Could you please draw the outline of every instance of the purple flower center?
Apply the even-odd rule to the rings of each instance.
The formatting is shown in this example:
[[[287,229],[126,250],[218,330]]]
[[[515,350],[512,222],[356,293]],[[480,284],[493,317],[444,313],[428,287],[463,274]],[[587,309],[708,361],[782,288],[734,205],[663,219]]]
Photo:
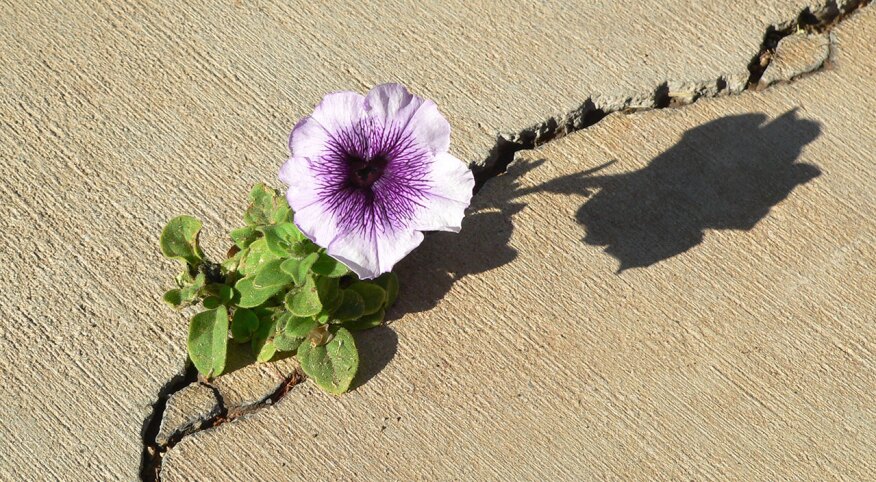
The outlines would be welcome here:
[[[369,187],[377,181],[382,175],[389,161],[384,156],[377,156],[371,159],[367,160],[354,156],[348,159],[349,173],[348,177],[355,187],[365,188]]]

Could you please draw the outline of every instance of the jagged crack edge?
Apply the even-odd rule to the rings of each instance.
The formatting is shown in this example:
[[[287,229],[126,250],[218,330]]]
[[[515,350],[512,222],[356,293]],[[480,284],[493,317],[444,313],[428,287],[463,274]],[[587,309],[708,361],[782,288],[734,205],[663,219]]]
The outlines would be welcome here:
[[[156,441],[166,408],[167,402],[171,396],[184,388],[197,381],[197,371],[193,364],[187,360],[183,369],[162,386],[157,395],[156,400],[152,405],[152,410],[144,421],[141,431],[141,438],[143,442],[143,447],[141,455],[140,474],[141,480],[155,480],[160,463],[160,449]]]

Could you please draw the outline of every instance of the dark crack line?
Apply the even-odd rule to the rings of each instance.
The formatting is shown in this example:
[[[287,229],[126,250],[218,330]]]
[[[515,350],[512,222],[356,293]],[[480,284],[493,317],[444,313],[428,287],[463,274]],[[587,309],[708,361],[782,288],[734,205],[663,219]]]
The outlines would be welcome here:
[[[164,454],[190,435],[201,432],[207,431],[268,406],[272,406],[278,402],[296,385],[302,382],[305,378],[302,372],[297,369],[288,377],[282,377],[283,381],[277,389],[259,402],[243,408],[232,409],[227,406],[218,388],[206,382],[198,381],[198,374],[189,362],[186,372],[187,377],[190,369],[194,374],[193,380],[182,379],[188,383],[180,385],[181,381],[167,385],[168,390],[159,399],[154,406],[153,415],[160,413],[161,417],[151,417],[144,426],[147,430],[144,436],[144,446],[140,477],[144,482],[161,482],[161,468]],[[196,428],[191,428],[173,433],[165,444],[160,444],[156,441],[167,402],[174,394],[193,383],[198,383],[212,390],[217,401],[218,407],[216,414],[206,419]]]
[[[689,106],[700,99],[741,94],[746,91],[764,91],[771,86],[759,88],[759,81],[771,62],[780,41],[786,37],[797,32],[829,34],[833,28],[862,8],[870,4],[872,0],[857,0],[840,7],[835,0],[829,0],[821,8],[814,10],[808,7],[801,11],[794,20],[769,26],[766,31],[760,48],[748,65],[749,76],[745,88],[739,91],[729,90],[726,78],[720,76],[713,81],[700,82],[700,88],[690,96],[674,96],[670,91],[668,81],[660,84],[653,90],[652,105],[640,107],[624,107],[605,109],[595,104],[592,97],[588,99],[576,109],[562,116],[554,117],[514,134],[512,138],[500,134],[484,165],[471,164],[475,177],[475,194],[481,189],[487,181],[504,173],[513,161],[517,152],[532,149],[575,132],[589,128],[597,124],[611,113],[632,113]],[[825,62],[812,71],[796,75],[779,83],[787,83],[821,72],[829,65],[834,48],[832,38],[829,43],[830,54]]]
[[[197,371],[193,364],[187,360],[184,369],[165,384],[159,391],[156,402],[152,406],[152,410],[144,422],[141,434],[143,441],[143,448],[141,457],[140,478],[145,481],[158,480],[158,473],[160,469],[162,451],[160,446],[155,442],[160,429],[167,403],[170,397],[184,388],[197,381]]]
[[[519,151],[529,150],[572,133],[592,127],[614,112],[630,113],[671,108],[680,108],[694,103],[701,98],[710,98],[725,95],[738,95],[747,90],[758,91],[770,89],[767,87],[759,89],[759,82],[772,60],[779,43],[782,39],[801,30],[810,33],[828,33],[849,16],[869,4],[871,0],[853,1],[841,8],[834,0],[830,0],[816,12],[807,7],[793,21],[767,27],[761,47],[748,65],[749,77],[744,90],[737,92],[728,91],[725,77],[718,77],[713,84],[715,88],[710,91],[703,82],[703,87],[691,96],[673,96],[669,88],[669,82],[662,83],[653,90],[651,106],[604,109],[596,105],[591,97],[574,110],[561,117],[554,117],[519,132],[511,139],[503,135],[498,136],[483,165],[471,165],[475,178],[475,194],[491,179],[505,173]],[[278,402],[294,387],[304,381],[305,377],[298,369],[286,378],[277,390],[258,403],[243,409],[229,410],[217,388],[205,382],[213,391],[219,404],[218,414],[204,421],[198,429],[176,433],[163,445],[156,443],[168,398],[197,380],[197,371],[188,361],[184,373],[176,375],[159,392],[151,414],[145,419],[142,432],[143,446],[140,479],[149,482],[159,482],[163,455],[185,438],[195,433],[206,431]],[[829,56],[825,62],[813,71],[786,79],[786,83],[823,71],[829,64],[833,50],[831,39]]]

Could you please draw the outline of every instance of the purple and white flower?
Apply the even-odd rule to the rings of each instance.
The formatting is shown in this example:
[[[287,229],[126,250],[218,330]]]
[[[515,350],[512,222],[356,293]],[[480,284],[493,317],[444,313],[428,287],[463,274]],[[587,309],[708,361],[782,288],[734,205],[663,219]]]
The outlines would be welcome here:
[[[366,96],[353,92],[339,92],[326,95],[311,115],[298,122],[290,137],[291,158],[280,168],[279,179],[288,184],[287,199],[295,213],[294,222],[308,238],[326,249],[328,254],[342,262],[363,279],[373,278],[391,270],[394,265],[423,241],[423,231],[459,231],[465,210],[470,203],[474,182],[472,173],[464,163],[449,153],[450,127],[433,102],[411,94],[400,84],[384,84],[373,88]]]

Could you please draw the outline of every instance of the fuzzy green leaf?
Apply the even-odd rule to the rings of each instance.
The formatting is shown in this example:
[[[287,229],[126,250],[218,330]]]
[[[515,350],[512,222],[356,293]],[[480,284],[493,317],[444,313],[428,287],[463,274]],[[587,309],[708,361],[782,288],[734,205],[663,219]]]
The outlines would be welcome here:
[[[201,374],[208,378],[218,376],[224,371],[227,353],[228,323],[227,311],[223,305],[215,309],[208,310],[197,314],[191,319],[188,340],[188,350],[190,359]]]
[[[318,326],[317,322],[311,318],[298,317],[288,314],[284,320],[284,328],[278,334],[274,341],[275,346],[281,351],[295,351],[307,337],[308,333]]]
[[[374,280],[378,284],[387,292],[386,308],[393,306],[397,298],[399,290],[399,284],[397,276],[395,273],[390,272],[382,275]]]
[[[333,311],[341,301],[339,285],[339,278],[316,277],[316,285],[321,302],[329,311]]]
[[[166,225],[161,234],[160,239],[160,244],[162,252],[166,257],[174,259],[179,259],[192,266],[197,266],[202,260],[204,256],[198,244],[198,237],[203,224],[194,217],[188,216],[180,216],[173,219]]]
[[[237,303],[238,307],[247,308],[255,307],[262,304],[280,291],[284,287],[280,286],[274,286],[262,288],[254,286],[254,277],[246,277],[239,280],[235,285],[235,290],[239,293],[240,297]]]
[[[231,324],[231,336],[237,343],[242,343],[250,340],[252,336],[259,328],[259,320],[256,314],[251,310],[244,308],[237,308],[234,312]]]
[[[200,293],[205,284],[206,277],[203,273],[199,273],[194,279],[191,284],[184,286],[180,289],[180,296],[182,304],[186,305],[194,302],[197,300]]]
[[[247,225],[264,225],[271,223],[271,216],[275,207],[276,191],[267,187],[262,183],[254,185],[249,195],[249,199],[250,203],[244,215],[244,220]]]
[[[291,290],[286,296],[285,301],[286,308],[293,314],[302,317],[310,317],[318,314],[322,309],[322,305],[315,281],[312,276],[307,276],[304,284],[299,288]]]
[[[280,268],[285,272],[291,276],[297,286],[303,285],[312,266],[319,256],[315,253],[312,253],[301,259],[296,259],[292,258],[284,260]]]
[[[352,331],[358,331],[370,329],[379,326],[383,321],[385,317],[385,309],[382,308],[374,313],[363,316],[361,318],[343,323],[342,326]]]
[[[237,246],[241,249],[245,249],[253,242],[259,238],[260,234],[253,226],[246,226],[234,230],[229,233],[230,237]]]
[[[228,285],[221,283],[212,283],[204,287],[204,291],[218,298],[222,304],[227,304],[233,299],[234,295],[234,291],[232,287]]]
[[[312,265],[312,271],[315,273],[326,277],[335,278],[341,277],[349,273],[350,271],[344,264],[325,253],[319,253],[318,260]]]
[[[281,224],[266,226],[259,228],[264,235],[268,247],[275,255],[283,257],[292,255],[296,244],[303,239],[303,236],[293,223],[281,223]]]
[[[273,223],[278,224],[286,222],[293,222],[294,214],[289,206],[287,201],[284,196],[280,195],[275,198],[275,203],[276,205],[271,215]]]
[[[202,303],[205,309],[213,309],[217,308],[222,305],[221,300],[217,297],[213,296],[209,296],[204,299]]]
[[[341,301],[337,309],[333,312],[331,317],[333,321],[342,322],[360,318],[364,313],[365,303],[358,292],[350,289],[341,290]]]
[[[166,292],[163,296],[164,302],[176,309],[182,308],[183,302],[181,296],[181,289],[171,289]]]
[[[314,346],[309,342],[302,343],[298,349],[297,357],[304,372],[319,386],[330,394],[339,395],[348,390],[358,370],[359,360],[354,340],[351,333],[342,327],[334,330],[334,338],[323,346]]]
[[[278,259],[278,256],[268,249],[267,244],[264,238],[260,238],[252,243],[248,248],[248,252],[238,269],[244,276],[249,276],[258,272],[264,264],[273,260]]]
[[[300,259],[312,253],[316,253],[320,250],[319,246],[312,242],[311,240],[305,238],[292,244],[288,253],[289,256],[295,258]]]
[[[275,259],[262,265],[254,277],[254,287],[259,288],[265,288],[279,286],[284,286],[292,282],[293,277],[281,269],[281,265],[285,261],[281,259]]]
[[[387,298],[387,292],[380,286],[371,282],[360,281],[353,284],[347,289],[355,291],[362,297],[364,304],[363,315],[375,313],[383,307]]]
[[[259,317],[259,327],[252,336],[251,344],[252,350],[258,362],[265,362],[271,359],[275,354],[277,350],[272,340],[275,331],[276,321],[273,317],[268,316],[266,317]]]

